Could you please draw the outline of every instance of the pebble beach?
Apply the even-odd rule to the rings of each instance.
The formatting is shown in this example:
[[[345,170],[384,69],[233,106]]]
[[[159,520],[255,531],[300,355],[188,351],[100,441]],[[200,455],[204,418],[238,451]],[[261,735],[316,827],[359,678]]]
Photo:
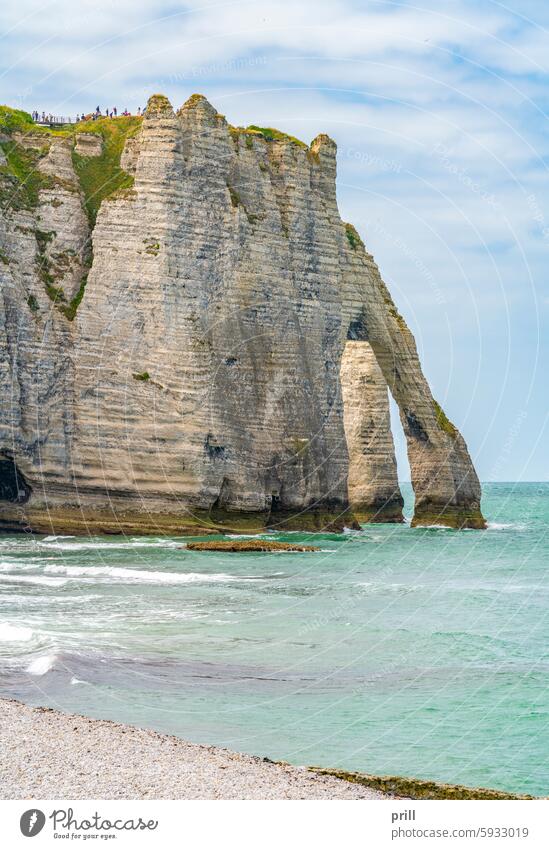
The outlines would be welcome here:
[[[306,768],[282,764],[216,747],[190,743],[173,736],[122,724],[67,714],[46,708],[33,708],[14,700],[0,699],[0,748],[2,755],[0,766],[0,799],[92,798],[97,799],[370,799],[389,798],[380,792],[330,776],[318,774]]]

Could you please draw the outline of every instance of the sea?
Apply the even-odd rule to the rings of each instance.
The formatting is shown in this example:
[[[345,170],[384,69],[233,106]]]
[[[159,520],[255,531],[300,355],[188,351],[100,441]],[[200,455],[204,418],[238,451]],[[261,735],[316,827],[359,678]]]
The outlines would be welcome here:
[[[0,535],[0,695],[93,717],[110,719],[167,732],[189,740],[303,765],[320,765],[377,774],[408,776],[548,796],[549,790],[549,483],[484,483],[483,509],[489,523],[486,531],[456,531],[440,527],[411,529],[410,525],[371,525],[341,534],[274,533],[270,538],[319,545],[320,552],[220,553],[186,550],[187,537],[64,536]],[[413,495],[405,483],[406,515],[412,515]]]

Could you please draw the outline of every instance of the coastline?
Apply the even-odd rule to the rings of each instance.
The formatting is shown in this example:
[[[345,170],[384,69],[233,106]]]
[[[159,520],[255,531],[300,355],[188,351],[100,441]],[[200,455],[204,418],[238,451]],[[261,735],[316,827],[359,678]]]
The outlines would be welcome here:
[[[479,788],[469,788],[416,779],[368,775],[333,769],[294,766],[213,746],[191,743],[174,736],[107,720],[98,720],[42,707],[32,707],[13,699],[1,698],[0,747],[3,754],[0,764],[0,799],[92,798],[97,799],[231,799],[247,800],[292,799],[418,799],[423,798],[456,799],[527,799],[532,797]]]
[[[0,698],[0,747],[2,754],[0,765],[0,799],[94,798],[99,799],[231,799],[247,800],[284,799],[389,799],[387,794],[331,776],[323,776],[309,769],[283,764],[217,747],[190,743],[174,736],[110,721],[91,719],[46,708],[33,708],[15,700]]]

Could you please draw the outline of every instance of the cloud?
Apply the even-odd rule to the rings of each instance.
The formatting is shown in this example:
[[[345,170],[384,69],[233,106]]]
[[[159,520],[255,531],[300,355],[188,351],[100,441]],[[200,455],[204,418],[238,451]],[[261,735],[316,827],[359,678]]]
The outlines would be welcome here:
[[[390,285],[399,306],[414,329],[436,397],[445,401],[478,457],[481,474],[490,469],[524,387],[535,381],[528,403],[531,442],[536,442],[535,423],[545,409],[545,390],[538,372],[540,323],[547,321],[546,255],[549,242],[548,141],[546,130],[548,8],[539,0],[510,0],[505,5],[487,0],[456,0],[452,5],[426,0],[420,4],[361,0],[241,2],[156,2],[152,0],[4,1],[0,13],[0,80],[6,103],[61,113],[87,110],[97,103],[135,109],[154,91],[164,91],[177,107],[194,91],[201,91],[235,124],[271,124],[307,140],[327,130],[338,142],[338,195],[342,216],[358,225]],[[540,447],[524,474],[531,478],[548,477],[549,467]],[[517,458],[505,471],[508,478],[524,472],[519,446]]]

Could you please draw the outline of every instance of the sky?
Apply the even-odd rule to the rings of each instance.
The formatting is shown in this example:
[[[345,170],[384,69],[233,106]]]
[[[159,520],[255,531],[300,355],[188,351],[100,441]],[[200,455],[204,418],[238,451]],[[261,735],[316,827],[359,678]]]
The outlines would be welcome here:
[[[164,92],[177,109],[193,92],[203,93],[232,124],[274,126],[308,142],[320,132],[328,132],[338,143],[338,200],[343,220],[353,222],[374,256],[398,306],[415,335],[426,376],[437,399],[465,437],[482,481],[548,480],[548,336],[549,160],[548,109],[549,5],[543,0],[471,0],[400,2],[344,0],[275,0],[271,2],[162,2],[155,0],[62,0],[47,2],[3,0],[0,11],[0,104],[70,116],[100,106],[136,111],[152,93]],[[402,431],[394,426],[400,478],[409,476]]]

